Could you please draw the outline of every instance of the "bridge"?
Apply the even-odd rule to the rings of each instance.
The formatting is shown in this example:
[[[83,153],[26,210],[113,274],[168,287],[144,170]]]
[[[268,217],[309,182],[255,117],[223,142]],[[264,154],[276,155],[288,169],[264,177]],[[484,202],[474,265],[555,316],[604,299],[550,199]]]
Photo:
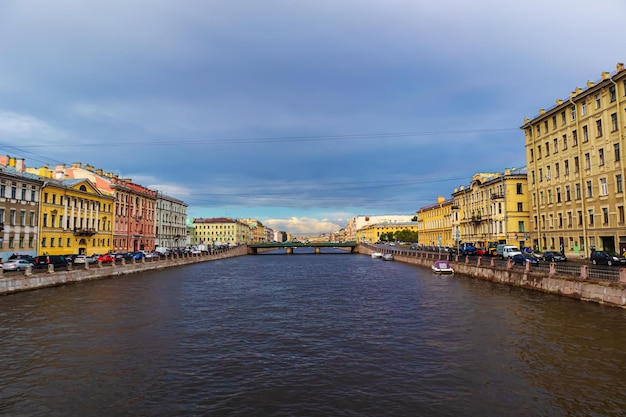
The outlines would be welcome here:
[[[321,249],[325,247],[338,248],[350,248],[350,253],[354,253],[357,246],[357,242],[351,241],[353,242],[343,242],[339,243],[325,242],[308,243],[304,242],[276,242],[268,243],[248,244],[248,254],[257,254],[259,251],[270,250],[274,249],[285,248],[286,254],[293,254],[295,248],[311,247],[315,248],[314,253],[318,254],[321,253]]]

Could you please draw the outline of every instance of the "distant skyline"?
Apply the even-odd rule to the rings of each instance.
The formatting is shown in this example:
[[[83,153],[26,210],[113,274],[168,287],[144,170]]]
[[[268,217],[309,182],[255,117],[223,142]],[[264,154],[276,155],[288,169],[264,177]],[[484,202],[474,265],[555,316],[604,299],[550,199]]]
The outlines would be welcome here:
[[[552,0],[519,2],[446,0],[439,1],[393,0],[383,2],[266,0],[262,2],[187,0],[183,2],[151,0],[59,1],[7,0],[0,3],[0,153],[25,160],[28,167],[82,162],[187,202],[189,217],[254,218],[271,227],[297,235],[328,233],[340,229],[356,215],[412,214],[470,181],[472,174],[525,166],[524,136],[519,126],[573,91],[625,61],[622,28],[626,5],[622,0]],[[598,11],[602,18],[588,17]]]

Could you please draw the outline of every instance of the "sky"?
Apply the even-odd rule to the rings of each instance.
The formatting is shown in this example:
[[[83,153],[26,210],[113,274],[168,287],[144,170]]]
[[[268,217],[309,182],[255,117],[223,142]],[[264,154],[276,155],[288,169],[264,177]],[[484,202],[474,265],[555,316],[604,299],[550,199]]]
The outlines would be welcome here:
[[[297,235],[329,233],[344,227],[349,219],[359,215],[415,214],[419,208],[436,202],[438,196],[450,197],[455,187],[469,184],[474,173],[525,167],[524,137],[521,125],[575,90],[626,60],[623,31],[626,3],[622,0],[529,0],[514,2],[495,0],[258,0],[1,0],[0,5],[0,154],[24,159],[27,167],[82,162],[187,202],[187,217],[255,218],[267,226]]]

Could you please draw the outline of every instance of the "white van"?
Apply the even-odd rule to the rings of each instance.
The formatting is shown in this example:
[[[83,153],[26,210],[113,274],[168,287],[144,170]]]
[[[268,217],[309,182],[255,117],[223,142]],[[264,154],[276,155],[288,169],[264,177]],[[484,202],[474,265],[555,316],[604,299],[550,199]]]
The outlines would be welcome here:
[[[509,258],[515,256],[513,255],[521,254],[521,252],[516,246],[510,245],[505,245],[502,249],[502,258],[505,259]]]

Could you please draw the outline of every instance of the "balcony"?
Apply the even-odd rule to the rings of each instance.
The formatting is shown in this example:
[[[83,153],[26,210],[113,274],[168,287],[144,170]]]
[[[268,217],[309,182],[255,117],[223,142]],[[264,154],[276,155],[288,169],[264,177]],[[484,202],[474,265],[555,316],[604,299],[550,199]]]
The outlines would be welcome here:
[[[480,214],[475,214],[471,216],[471,221],[474,222],[481,222],[482,219]]]
[[[92,236],[96,234],[97,232],[95,229],[91,228],[74,228],[74,235],[79,236]]]
[[[460,207],[457,205],[455,204],[451,206],[451,209],[454,210],[459,210]]]
[[[504,193],[492,193],[491,195],[491,199],[495,200],[498,199],[504,199]]]

